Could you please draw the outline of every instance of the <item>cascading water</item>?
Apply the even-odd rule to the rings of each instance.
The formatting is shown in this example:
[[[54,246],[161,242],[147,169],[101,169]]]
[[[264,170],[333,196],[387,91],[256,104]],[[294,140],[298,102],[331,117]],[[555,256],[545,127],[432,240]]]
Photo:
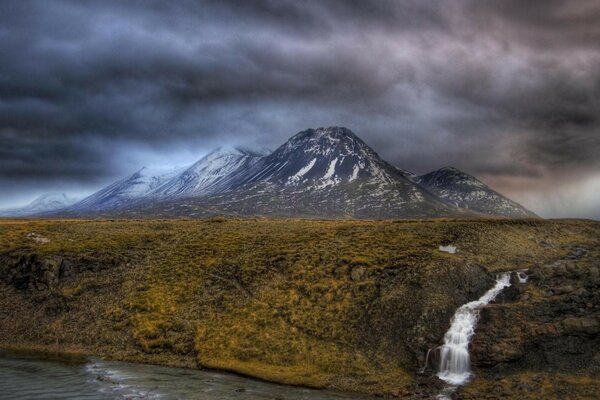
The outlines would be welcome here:
[[[452,319],[450,328],[445,335],[443,344],[440,349],[440,366],[437,376],[444,381],[454,386],[464,385],[471,377],[469,346],[470,341],[474,333],[481,309],[493,300],[502,290],[510,285],[510,280],[511,272],[500,274],[497,278],[495,286],[489,290],[480,299],[465,304],[458,308]]]

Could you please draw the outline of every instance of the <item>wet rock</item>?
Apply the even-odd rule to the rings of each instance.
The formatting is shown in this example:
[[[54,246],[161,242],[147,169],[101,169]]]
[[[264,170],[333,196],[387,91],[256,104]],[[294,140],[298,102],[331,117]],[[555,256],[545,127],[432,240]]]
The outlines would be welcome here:
[[[532,385],[528,384],[518,384],[516,387],[517,390],[526,391],[530,391],[534,390],[534,387]]]
[[[521,288],[515,284],[513,281],[512,285],[507,288],[504,289],[497,297],[495,301],[498,303],[510,302],[514,301],[520,297],[522,292]]]
[[[118,382],[114,380],[107,376],[102,375],[98,375],[96,378],[97,381],[114,385],[118,384]]]
[[[513,343],[507,342],[500,342],[493,345],[488,348],[487,353],[485,359],[481,359],[482,364],[492,366],[502,363],[510,362],[518,359],[522,357],[523,353],[521,348]]]

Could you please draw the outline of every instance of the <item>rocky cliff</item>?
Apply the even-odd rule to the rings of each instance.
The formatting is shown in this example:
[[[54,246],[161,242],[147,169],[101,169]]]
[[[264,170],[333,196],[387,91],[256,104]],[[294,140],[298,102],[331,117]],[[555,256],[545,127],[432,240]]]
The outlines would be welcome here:
[[[538,263],[529,269],[527,283],[521,284],[515,281],[513,286],[505,292],[499,302],[487,308],[483,313],[473,344],[474,361],[479,377],[478,384],[466,390],[465,398],[481,398],[481,388],[486,387],[492,393],[502,393],[523,399],[537,398],[545,391],[545,398],[595,398],[600,391],[600,292],[600,255],[598,247],[579,244],[568,245],[566,257],[546,263]],[[554,245],[549,241],[543,244],[549,247]]]

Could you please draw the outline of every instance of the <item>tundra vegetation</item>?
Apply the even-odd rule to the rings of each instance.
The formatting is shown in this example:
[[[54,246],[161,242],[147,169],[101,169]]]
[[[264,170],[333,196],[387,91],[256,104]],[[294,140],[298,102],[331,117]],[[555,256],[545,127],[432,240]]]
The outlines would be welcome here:
[[[425,377],[417,375],[428,349],[439,345],[457,306],[477,298],[493,284],[495,272],[529,268],[528,284],[515,284],[485,311],[472,346],[476,379],[459,394],[467,398],[482,398],[490,389],[523,398],[539,392],[546,398],[561,398],[566,389],[573,397],[588,398],[600,392],[600,337],[599,264],[600,222],[573,220],[443,220],[351,221],[240,219],[218,218],[203,220],[0,220],[0,347],[91,354],[107,358],[197,368],[216,368],[280,383],[394,396],[424,396],[435,384],[433,367]],[[458,253],[439,252],[439,246],[456,245]]]

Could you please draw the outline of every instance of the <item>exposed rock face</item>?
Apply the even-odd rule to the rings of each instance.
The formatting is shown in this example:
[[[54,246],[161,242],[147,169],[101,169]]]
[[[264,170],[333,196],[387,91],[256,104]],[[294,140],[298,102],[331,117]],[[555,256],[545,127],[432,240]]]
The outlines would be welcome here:
[[[11,256],[4,256],[0,258],[0,281],[3,281],[13,286],[18,290],[27,291],[43,291],[55,288],[60,282],[76,273],[84,271],[98,271],[118,265],[122,262],[115,258],[103,259],[97,259],[86,257],[72,260],[59,256],[52,255],[42,256],[31,254],[33,255]]]
[[[528,371],[587,374],[592,375],[600,374],[600,258],[597,250],[577,245],[571,247],[567,257],[551,263],[534,267],[529,271],[530,277],[526,284],[515,282],[511,290],[504,293],[504,298],[484,310],[473,343],[473,360],[479,374],[484,378],[488,376],[500,376]]]
[[[46,290],[56,285],[61,276],[65,274],[69,268],[67,263],[60,257],[40,258],[34,255],[20,260],[13,264],[5,273],[5,280],[19,290]]]

